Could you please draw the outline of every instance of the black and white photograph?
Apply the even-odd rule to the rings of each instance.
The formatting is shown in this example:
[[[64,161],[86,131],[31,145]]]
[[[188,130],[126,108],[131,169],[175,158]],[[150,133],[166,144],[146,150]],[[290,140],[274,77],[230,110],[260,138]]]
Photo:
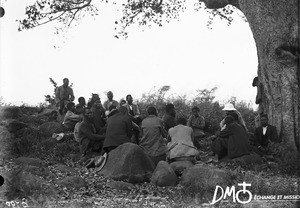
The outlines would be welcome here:
[[[269,208],[300,208],[299,176],[300,110],[299,24],[300,0],[21,0],[0,0],[0,207],[9,208],[87,208],[91,207],[116,208],[135,207],[156,208]]]

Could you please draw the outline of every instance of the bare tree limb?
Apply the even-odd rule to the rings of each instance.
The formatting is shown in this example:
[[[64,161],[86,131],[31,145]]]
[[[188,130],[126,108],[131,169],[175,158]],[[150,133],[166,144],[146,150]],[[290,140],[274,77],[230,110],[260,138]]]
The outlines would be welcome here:
[[[234,6],[239,9],[240,9],[239,6],[238,0],[199,0],[203,2],[204,2],[207,8],[212,9],[217,9],[222,8],[228,5],[229,4]]]
[[[40,26],[46,24],[55,20],[63,16],[66,12],[67,11],[63,11],[61,14],[55,17],[50,19],[47,21],[41,23],[37,22],[36,26]]]
[[[75,18],[77,13],[81,10],[79,9],[78,8],[72,16],[72,19],[70,21],[68,25],[69,28],[71,24]]]

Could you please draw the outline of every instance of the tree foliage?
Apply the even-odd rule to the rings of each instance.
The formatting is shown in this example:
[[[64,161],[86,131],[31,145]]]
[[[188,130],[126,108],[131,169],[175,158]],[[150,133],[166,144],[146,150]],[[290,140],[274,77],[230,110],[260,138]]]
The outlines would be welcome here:
[[[146,26],[150,27],[153,25],[163,26],[163,24],[168,23],[173,19],[178,19],[181,13],[186,10],[186,0],[169,0],[165,1],[161,0],[123,0],[119,1],[112,1],[113,4],[121,8],[122,16],[120,19],[115,21],[116,27],[116,38],[128,36],[127,28],[132,24],[136,24],[140,26]],[[56,22],[56,28],[69,28],[73,22],[82,18],[87,14],[93,16],[98,15],[99,9],[93,4],[92,0],[37,0],[34,4],[26,7],[25,12],[26,18],[22,20],[19,20],[19,26],[18,30],[21,31],[25,29],[29,29],[52,22]],[[232,6],[229,6],[219,9],[208,10],[206,6],[200,1],[194,4],[196,12],[202,9],[204,9],[211,14],[208,21],[208,28],[212,23],[214,18],[217,17],[224,20],[229,24],[233,21],[232,14],[235,10]],[[109,1],[102,0],[101,3],[109,3]]]
[[[25,12],[26,18],[19,21],[20,25],[19,27],[19,31],[32,28],[54,21],[56,21],[67,27],[71,25],[73,21],[78,19],[82,17],[82,12],[87,11],[93,13],[97,11],[97,10],[91,3],[92,0],[38,0],[32,5],[26,7]]]

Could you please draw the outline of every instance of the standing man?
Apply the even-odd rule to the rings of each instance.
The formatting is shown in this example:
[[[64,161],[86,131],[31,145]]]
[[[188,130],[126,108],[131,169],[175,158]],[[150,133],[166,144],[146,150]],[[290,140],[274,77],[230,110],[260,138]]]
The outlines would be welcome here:
[[[62,115],[64,113],[63,111],[65,107],[66,104],[70,102],[73,102],[75,98],[73,92],[72,88],[69,87],[69,82],[68,78],[64,78],[63,81],[63,85],[57,88],[56,87],[55,96],[56,106],[60,107],[59,108],[59,113]]]
[[[116,100],[113,100],[113,94],[110,90],[109,92],[108,90],[107,95],[108,100],[105,101],[103,105],[104,109],[107,111],[109,111],[109,107],[112,105],[113,105],[118,108],[119,104]]]

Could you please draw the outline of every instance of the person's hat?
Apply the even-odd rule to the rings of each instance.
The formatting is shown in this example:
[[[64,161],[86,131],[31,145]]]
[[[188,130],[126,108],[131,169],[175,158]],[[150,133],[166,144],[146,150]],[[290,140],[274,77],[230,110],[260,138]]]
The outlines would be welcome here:
[[[232,111],[236,110],[233,105],[234,104],[228,103],[226,104],[225,104],[224,108],[221,110],[226,111]]]
[[[102,156],[97,159],[95,163],[96,168],[96,172],[101,171],[105,165],[107,160],[108,155],[106,151]]]

